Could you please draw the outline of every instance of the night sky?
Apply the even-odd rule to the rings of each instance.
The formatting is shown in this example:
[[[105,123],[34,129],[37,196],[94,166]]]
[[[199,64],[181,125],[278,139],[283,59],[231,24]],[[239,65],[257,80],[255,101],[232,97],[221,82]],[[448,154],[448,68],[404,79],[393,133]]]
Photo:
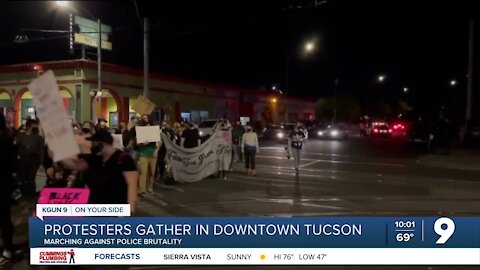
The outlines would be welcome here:
[[[150,17],[152,26],[151,43],[151,70],[183,77],[230,84],[238,86],[270,88],[273,83],[282,88],[285,80],[285,58],[289,58],[289,93],[316,98],[332,94],[335,77],[339,79],[338,93],[349,93],[365,100],[366,92],[381,92],[388,97],[402,96],[402,86],[408,86],[409,92],[406,98],[415,103],[424,103],[436,96],[457,97],[461,100],[465,92],[468,50],[468,21],[478,13],[470,2],[452,1],[445,3],[438,1],[355,1],[330,0],[316,8],[311,0],[283,1],[189,1],[178,0],[174,1],[155,1],[157,8],[149,1],[137,1],[140,15]],[[59,34],[26,33],[32,41],[43,37],[48,40],[18,44],[12,43],[21,28],[68,29],[68,12],[59,10],[52,2],[20,2],[0,3],[3,13],[0,19],[0,64],[5,64],[73,58],[80,56],[79,50],[73,55],[68,54],[68,41]],[[113,27],[113,51],[104,53],[105,61],[141,69],[143,61],[142,31],[133,1],[107,2],[88,2],[78,1],[73,3],[79,14],[89,17],[85,10]],[[306,56],[300,53],[303,43],[315,38],[317,47],[313,54]],[[384,85],[375,84],[375,78],[380,72],[388,76]],[[459,83],[454,89],[448,85],[450,79],[456,79]]]

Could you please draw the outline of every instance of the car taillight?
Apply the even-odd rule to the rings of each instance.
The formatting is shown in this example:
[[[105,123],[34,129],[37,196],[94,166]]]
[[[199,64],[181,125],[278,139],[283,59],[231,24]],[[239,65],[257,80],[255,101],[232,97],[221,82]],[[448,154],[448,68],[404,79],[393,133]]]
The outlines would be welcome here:
[[[392,129],[389,129],[388,132],[391,133],[392,131]]]
[[[393,128],[396,129],[400,127],[396,125],[395,124]]]
[[[378,133],[378,129],[374,129],[374,131],[373,129],[374,133]]]

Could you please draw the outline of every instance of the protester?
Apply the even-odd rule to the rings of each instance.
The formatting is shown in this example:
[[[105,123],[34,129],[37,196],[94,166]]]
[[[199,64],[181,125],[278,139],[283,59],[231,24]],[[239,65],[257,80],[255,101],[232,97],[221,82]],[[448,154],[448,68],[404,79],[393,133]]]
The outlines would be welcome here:
[[[288,142],[287,146],[288,148],[287,152],[292,154],[294,162],[294,169],[298,172],[299,168],[301,160],[301,153],[303,146],[305,138],[305,131],[302,129],[301,125],[302,126],[300,122],[297,122],[293,129],[290,133],[288,137]]]
[[[130,132],[129,131],[126,126],[125,122],[120,122],[119,127],[115,130],[115,134],[122,135],[122,143],[124,147],[127,145],[128,145]]]
[[[232,152],[231,147],[232,149],[231,128],[228,122],[221,122],[218,127],[218,131],[223,132],[224,132],[224,139],[228,142],[226,142],[229,147],[224,148],[222,154],[221,152],[219,163],[220,161],[219,168],[219,176],[221,177],[225,180],[227,180],[226,172],[232,168]]]
[[[181,139],[183,131],[180,124],[181,123],[175,122],[173,126],[174,136],[173,142],[174,141],[176,145],[181,146]]]
[[[0,266],[7,264],[13,259],[14,254],[13,237],[14,229],[11,216],[11,197],[14,186],[13,180],[13,176],[16,172],[17,165],[16,152],[16,148],[14,144],[14,140],[6,126],[4,115],[0,114],[0,164],[2,164],[2,168],[0,171],[0,232],[3,245],[3,252],[0,258]]]
[[[188,128],[184,130],[181,136],[181,146],[185,148],[193,148],[197,147],[201,145],[201,138],[198,129],[195,129],[195,124],[193,123],[188,123]]]
[[[44,140],[39,134],[38,123],[34,120],[29,119],[26,124],[26,131],[17,135],[15,142],[18,148],[19,166],[19,179],[22,186],[22,192],[31,195],[35,194],[36,190],[35,180],[38,169],[42,162],[44,146]]]
[[[257,134],[253,131],[252,126],[248,125],[247,124],[246,131],[242,137],[241,146],[242,152],[245,156],[245,160],[246,174],[256,176],[255,159],[255,155],[259,153],[259,146]]]
[[[108,121],[103,118],[99,118],[98,121],[96,128],[96,131],[103,129],[107,130],[110,128],[107,125]]]
[[[149,193],[153,193],[155,174],[157,162],[157,143],[153,142],[139,142],[137,139],[137,143],[139,155],[140,179],[139,191],[141,196],[145,196],[147,192]],[[141,119],[140,126],[151,126],[152,123],[150,117],[147,115],[143,115]]]
[[[234,163],[237,163],[242,162],[243,158],[241,148],[241,141],[242,137],[245,132],[245,130],[243,126],[242,126],[240,122],[236,122],[235,126],[233,127],[232,134],[232,145],[234,156],[234,160],[233,158]]]
[[[85,171],[85,181],[90,190],[89,204],[129,204],[133,213],[136,208],[138,181],[139,175],[134,160],[127,154],[113,147],[113,136],[106,130],[99,130],[96,134],[86,139],[92,142],[91,154],[82,159],[76,158],[63,160],[63,164],[69,169],[76,171]]]
[[[161,143],[161,144],[158,151],[157,158],[157,169],[156,177],[157,179],[157,175],[160,180],[164,179],[165,170],[166,166],[165,157],[166,159],[167,150],[164,143]],[[161,131],[169,141],[174,141],[175,135],[174,131],[171,129],[167,121],[163,121],[161,127]]]

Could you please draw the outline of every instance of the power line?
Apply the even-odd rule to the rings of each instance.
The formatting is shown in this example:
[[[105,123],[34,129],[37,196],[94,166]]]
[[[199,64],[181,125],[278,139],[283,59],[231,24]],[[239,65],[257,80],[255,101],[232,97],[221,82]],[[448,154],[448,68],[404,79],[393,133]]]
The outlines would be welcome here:
[[[45,38],[29,39],[22,42],[15,41],[0,43],[0,46],[7,46],[15,44],[22,44],[34,42],[46,41],[59,39],[68,38],[71,36],[69,35],[65,35],[67,36],[59,36],[55,37]]]

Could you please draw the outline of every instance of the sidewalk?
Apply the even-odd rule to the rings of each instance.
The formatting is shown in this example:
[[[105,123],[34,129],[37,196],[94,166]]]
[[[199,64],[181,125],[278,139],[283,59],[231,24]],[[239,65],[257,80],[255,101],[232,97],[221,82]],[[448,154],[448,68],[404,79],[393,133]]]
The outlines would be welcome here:
[[[476,171],[480,171],[480,149],[452,149],[449,155],[435,155],[431,154],[422,156],[417,159],[417,163],[422,165],[445,168],[450,169],[465,170]]]

